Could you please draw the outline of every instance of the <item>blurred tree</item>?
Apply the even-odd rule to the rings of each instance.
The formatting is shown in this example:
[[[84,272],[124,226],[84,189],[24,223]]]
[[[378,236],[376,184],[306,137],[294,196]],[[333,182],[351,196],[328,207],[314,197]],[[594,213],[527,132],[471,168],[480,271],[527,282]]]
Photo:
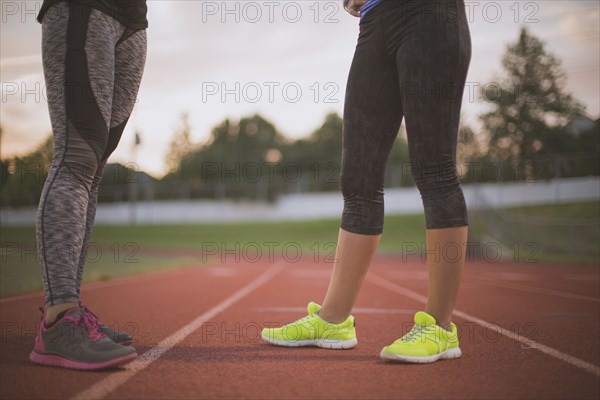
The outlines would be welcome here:
[[[9,170],[9,168],[10,164],[8,160],[5,160],[0,158],[0,193],[2,189],[2,186],[8,182]],[[0,155],[2,154],[1,150],[2,148],[1,146],[3,129],[1,125],[0,126]]]
[[[311,179],[309,190],[339,190],[339,176],[343,146],[343,119],[336,113],[327,114],[322,125],[305,139],[300,139],[290,144],[286,150],[286,160],[298,163]],[[399,134],[389,155],[386,185],[407,186],[414,184],[410,170],[405,128],[403,124],[399,130]]]
[[[172,173],[179,169],[180,162],[192,148],[191,137],[191,129],[189,123],[189,113],[182,113],[180,117],[180,125],[176,130],[173,135],[166,158],[166,163],[169,173]]]
[[[562,176],[600,176],[600,118],[593,123],[595,124],[588,129],[583,131],[576,136],[576,143],[575,156],[569,164],[572,167],[570,171],[560,171]]]
[[[343,123],[341,117],[336,113],[330,113],[325,116],[323,123],[307,137],[295,141],[286,146],[283,150],[287,164],[297,166],[301,171],[302,175],[299,180],[300,190],[311,191],[335,190],[339,189],[339,173],[342,149],[342,135]]]
[[[342,145],[342,138],[343,122],[341,117],[336,113],[329,113],[325,118],[323,124],[310,135],[308,139],[313,145],[313,151],[312,153],[317,160],[324,162],[333,162],[339,165],[341,161]]]
[[[53,144],[53,140],[50,134],[37,148],[28,154],[3,161],[2,185],[0,189],[1,205],[30,205],[37,204],[52,162]]]
[[[502,82],[486,86],[482,91],[483,96],[492,106],[492,110],[480,116],[485,131],[488,135],[489,141],[488,161],[497,163],[512,162],[512,167],[517,177],[530,178],[537,153],[542,151],[547,154],[564,152],[573,143],[572,138],[565,134],[562,128],[572,117],[583,110],[583,106],[565,91],[565,75],[558,58],[546,50],[544,42],[530,33],[528,29],[523,28],[517,41],[508,46],[502,60],[505,76]]]
[[[198,149],[187,154],[182,160],[180,166],[184,172],[184,176],[197,176],[202,172],[201,163],[214,163],[223,164],[233,170],[237,165],[249,163],[264,163],[270,150],[279,149],[285,142],[284,136],[279,133],[273,124],[257,114],[250,117],[244,117],[237,123],[227,119],[213,129],[209,141]]]
[[[130,201],[132,194],[130,188],[130,183],[137,183],[140,194],[145,199],[152,199],[153,187],[157,180],[143,171],[138,170],[137,165],[133,164],[124,165],[119,163],[111,163],[106,165],[103,171],[103,176],[100,187],[98,201],[103,202]]]
[[[186,182],[187,187],[180,189],[182,196],[201,197],[253,197],[260,191],[262,197],[272,197],[267,195],[270,171],[267,165],[278,164],[283,161],[282,148],[286,144],[286,139],[275,127],[272,123],[257,114],[249,117],[244,117],[237,123],[228,119],[213,128],[209,140],[198,148],[189,150],[180,158],[177,170],[165,178],[172,181],[173,175]],[[255,185],[263,185],[259,190]]]

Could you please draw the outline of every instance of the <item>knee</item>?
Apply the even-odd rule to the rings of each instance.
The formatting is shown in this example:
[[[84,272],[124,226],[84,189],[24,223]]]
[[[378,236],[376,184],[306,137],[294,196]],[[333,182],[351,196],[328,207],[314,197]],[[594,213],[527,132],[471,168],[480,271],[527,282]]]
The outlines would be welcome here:
[[[84,185],[88,191],[91,189],[94,179],[97,175],[99,167],[99,161],[96,152],[90,147],[88,143],[81,139],[79,140],[71,140],[65,152],[62,165],[67,168],[72,179],[76,179]]]
[[[464,197],[454,162],[453,160],[442,163],[435,163],[413,167],[413,176],[422,198],[425,213],[426,225],[427,229],[437,229],[464,226],[468,225],[466,205]]]
[[[351,198],[357,194],[358,190],[357,180],[353,177],[350,176],[342,170],[340,177],[340,189],[344,199]]]
[[[362,183],[357,179],[352,179],[343,175],[340,182],[344,203],[341,228],[345,230],[354,233],[368,235],[376,235],[381,234],[383,230],[384,214],[383,187],[375,187]]]
[[[412,163],[412,171],[413,177],[423,199],[431,198],[442,195],[447,192],[451,192],[460,186],[455,164],[453,159],[442,162],[428,163],[420,164]]]

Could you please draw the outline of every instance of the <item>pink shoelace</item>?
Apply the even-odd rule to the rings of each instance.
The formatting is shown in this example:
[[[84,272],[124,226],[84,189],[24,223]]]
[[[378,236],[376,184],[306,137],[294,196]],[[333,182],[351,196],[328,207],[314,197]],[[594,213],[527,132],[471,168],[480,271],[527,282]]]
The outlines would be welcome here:
[[[89,308],[87,306],[80,302],[80,307],[83,311],[84,313],[89,314],[90,317],[93,318],[100,326],[100,322],[99,319],[95,313]]]
[[[72,322],[74,325],[79,326],[83,323],[86,331],[90,340],[95,341],[101,339],[106,336],[101,330],[97,319],[93,313],[87,312],[84,309],[83,311],[78,319],[72,318],[69,316],[65,316],[64,318]]]

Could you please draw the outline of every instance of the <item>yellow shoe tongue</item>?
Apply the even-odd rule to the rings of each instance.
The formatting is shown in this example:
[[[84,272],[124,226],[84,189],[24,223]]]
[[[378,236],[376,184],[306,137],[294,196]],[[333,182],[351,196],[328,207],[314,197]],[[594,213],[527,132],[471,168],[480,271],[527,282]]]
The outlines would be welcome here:
[[[423,326],[435,325],[436,321],[434,317],[424,312],[420,311],[415,314],[414,318],[415,324]]]
[[[317,312],[321,309],[321,306],[319,304],[312,302],[310,302],[307,307],[308,314],[311,315],[316,313]]]

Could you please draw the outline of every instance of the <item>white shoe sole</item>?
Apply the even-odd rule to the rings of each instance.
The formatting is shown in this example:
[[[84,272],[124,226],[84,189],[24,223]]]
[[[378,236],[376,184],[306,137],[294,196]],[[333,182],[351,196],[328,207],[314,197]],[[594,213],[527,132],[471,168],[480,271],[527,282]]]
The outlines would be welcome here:
[[[263,335],[261,335],[263,340],[267,342],[278,346],[289,347],[316,347],[328,349],[350,349],[356,346],[358,342],[356,338],[348,340],[317,339],[310,340],[290,341],[286,341],[273,339]]]
[[[443,359],[453,359],[461,357],[462,353],[460,348],[456,347],[445,351],[435,355],[423,357],[417,357],[405,356],[386,352],[383,350],[381,351],[380,356],[384,361],[391,362],[414,363],[431,363]]]

